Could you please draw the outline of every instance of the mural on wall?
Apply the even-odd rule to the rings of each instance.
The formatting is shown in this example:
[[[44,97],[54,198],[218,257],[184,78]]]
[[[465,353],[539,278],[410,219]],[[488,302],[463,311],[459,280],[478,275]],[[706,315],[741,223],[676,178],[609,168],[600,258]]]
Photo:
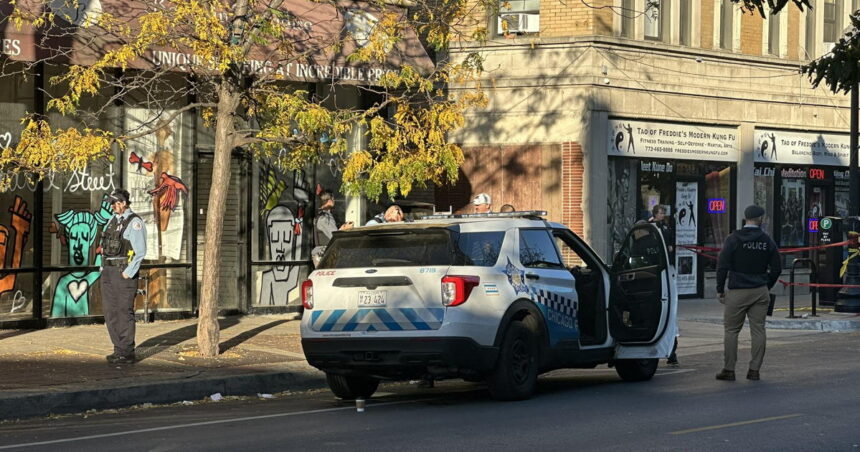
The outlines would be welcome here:
[[[91,251],[97,235],[112,216],[111,206],[106,194],[102,200],[99,212],[68,210],[56,215],[56,229],[61,243],[67,246],[69,257],[68,262],[70,266],[99,266],[101,262],[101,256],[97,254],[94,262],[90,264]],[[90,315],[90,304],[89,291],[101,275],[98,270],[81,270],[67,273],[61,276],[57,283],[53,297],[51,313],[51,317],[73,317]]]
[[[310,195],[309,184],[303,171],[292,172],[292,191],[287,191],[288,185],[282,172],[271,166],[265,165],[261,167],[259,193],[260,211],[265,223],[266,242],[268,246],[268,259],[274,261],[294,261],[302,259],[304,252],[303,222]],[[297,287],[302,266],[298,265],[276,265],[263,272],[258,303],[262,305],[288,305],[291,292]],[[292,194],[292,199],[283,199],[286,193]]]
[[[30,230],[32,219],[32,214],[28,211],[26,202],[20,196],[15,195],[12,207],[8,210],[11,212],[11,224],[12,234],[5,225],[0,225],[0,261],[0,268],[6,268],[6,261],[10,259],[10,264],[9,268],[20,268],[22,262],[24,250]],[[0,280],[0,295],[10,292],[14,290],[17,277],[17,273],[11,273],[3,276]],[[10,246],[10,240],[14,240]]]
[[[629,159],[610,159],[609,166],[607,223],[609,227],[608,239],[612,255],[619,250],[628,232],[632,228],[637,216],[636,210],[637,200],[636,190],[637,186],[637,161]]]

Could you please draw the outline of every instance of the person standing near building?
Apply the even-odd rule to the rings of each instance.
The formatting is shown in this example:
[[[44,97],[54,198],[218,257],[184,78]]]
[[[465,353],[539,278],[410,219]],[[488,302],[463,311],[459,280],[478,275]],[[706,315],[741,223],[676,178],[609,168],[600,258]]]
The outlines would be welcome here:
[[[474,207],[474,213],[487,213],[491,212],[492,206],[492,199],[487,193],[481,193],[473,198],[472,203]]]
[[[724,367],[715,377],[719,380],[735,381],[734,369],[737,359],[737,341],[738,335],[744,324],[745,318],[749,318],[752,347],[747,379],[758,380],[766,346],[765,320],[769,302],[769,291],[777,281],[781,272],[781,264],[776,243],[760,228],[765,213],[764,209],[756,205],[751,205],[744,210],[745,225],[727,238],[719,255],[717,270],[717,292],[719,301],[724,304]],[[723,291],[728,277],[728,292]]]
[[[110,196],[109,201],[114,214],[103,230],[101,238],[102,274],[100,279],[105,321],[109,335],[114,347],[114,352],[106,357],[107,361],[114,364],[135,363],[135,333],[134,300],[138,287],[138,276],[141,262],[146,257],[146,229],[144,221],[130,209],[130,193],[123,189],[117,189]]]
[[[335,206],[335,201],[332,191],[325,190],[318,195],[321,203],[314,222],[314,248],[311,252],[312,259],[316,267],[326,247],[332,238],[335,231],[340,230],[347,230],[353,228],[353,222],[347,222],[339,226],[332,212]]]

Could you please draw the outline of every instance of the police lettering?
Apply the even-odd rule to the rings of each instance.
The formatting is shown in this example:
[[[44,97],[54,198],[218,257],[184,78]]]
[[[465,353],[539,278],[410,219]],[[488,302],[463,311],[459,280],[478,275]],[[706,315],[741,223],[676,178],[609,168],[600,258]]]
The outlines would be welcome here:
[[[742,244],[743,249],[754,250],[761,250],[766,251],[768,248],[768,244],[765,242],[746,242]]]

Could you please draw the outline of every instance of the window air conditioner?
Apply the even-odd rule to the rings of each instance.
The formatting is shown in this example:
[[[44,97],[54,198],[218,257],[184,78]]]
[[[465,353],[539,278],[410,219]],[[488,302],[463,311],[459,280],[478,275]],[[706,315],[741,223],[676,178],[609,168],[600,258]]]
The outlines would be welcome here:
[[[540,26],[540,14],[534,14],[514,13],[512,14],[501,14],[498,18],[498,34],[505,34],[505,31],[510,34],[523,33],[535,33],[539,32]],[[507,24],[506,29],[503,23]]]

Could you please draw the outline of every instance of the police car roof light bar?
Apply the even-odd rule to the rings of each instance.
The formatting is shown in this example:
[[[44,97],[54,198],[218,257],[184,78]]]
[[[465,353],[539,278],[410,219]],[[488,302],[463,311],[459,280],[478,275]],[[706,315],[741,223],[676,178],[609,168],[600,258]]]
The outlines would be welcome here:
[[[440,214],[428,215],[421,218],[422,220],[431,219],[458,219],[481,218],[530,218],[541,219],[547,215],[547,211],[535,210],[528,210],[530,211],[499,212],[464,214]]]

